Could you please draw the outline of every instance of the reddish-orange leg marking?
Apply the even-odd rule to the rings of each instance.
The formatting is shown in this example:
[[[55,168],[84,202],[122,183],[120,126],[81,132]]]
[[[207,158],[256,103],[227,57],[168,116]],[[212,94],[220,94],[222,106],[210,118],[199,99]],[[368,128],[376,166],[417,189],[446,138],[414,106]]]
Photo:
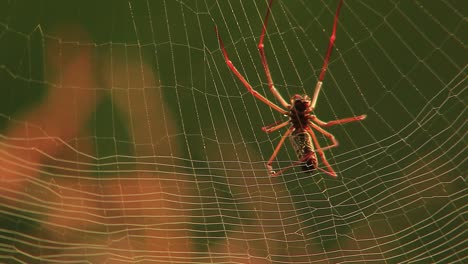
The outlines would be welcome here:
[[[264,68],[268,83],[269,89],[281,104],[281,105],[289,110],[290,106],[286,101],[280,94],[274,85],[272,79],[264,49],[264,39],[266,32],[268,20],[270,14],[271,6],[274,0],[270,0],[268,7],[266,16],[263,25],[262,31],[259,42],[258,47],[261,57],[262,63]]]
[[[331,36],[330,37],[328,48],[326,54],[319,78],[314,91],[311,104],[309,108],[309,111],[313,111],[315,108],[316,104],[323,82],[328,66],[329,60],[333,50],[333,46],[336,38],[336,29],[337,27],[339,14],[344,0],[340,0],[340,1],[337,8],[334,19],[334,23]]]

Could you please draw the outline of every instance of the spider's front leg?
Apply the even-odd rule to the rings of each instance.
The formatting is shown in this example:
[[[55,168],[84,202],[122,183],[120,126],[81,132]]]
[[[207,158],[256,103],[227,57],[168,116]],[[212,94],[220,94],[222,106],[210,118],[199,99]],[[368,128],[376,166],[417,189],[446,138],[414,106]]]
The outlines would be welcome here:
[[[229,68],[237,77],[247,89],[250,93],[263,102],[272,108],[276,110],[284,115],[287,114],[287,111],[283,109],[266,98],[253,89],[252,87],[237,69],[233,64],[228,55],[223,42],[219,34],[217,27],[215,27],[215,31],[218,38],[221,49],[226,63]]]
[[[336,32],[340,11],[344,0],[340,0],[335,14],[333,27],[332,29],[332,33],[329,40],[329,43],[325,57],[321,70],[318,81],[315,88],[310,107],[309,106],[309,111],[313,111],[315,109],[317,101],[323,82],[328,66],[329,60],[331,56],[333,49],[334,43],[336,39]]]
[[[270,133],[275,131],[289,124],[290,122],[291,121],[287,121],[281,122],[283,121],[278,121],[274,123],[263,127],[262,126],[262,130],[267,133]]]
[[[267,60],[264,49],[264,38],[266,33],[267,25],[271,9],[271,6],[274,0],[270,0],[268,7],[266,16],[263,24],[262,31],[260,39],[258,46],[258,49],[261,56],[262,62],[267,79],[269,88],[273,95],[274,95],[284,108],[288,109],[291,107],[290,106],[275,87],[272,79]]]

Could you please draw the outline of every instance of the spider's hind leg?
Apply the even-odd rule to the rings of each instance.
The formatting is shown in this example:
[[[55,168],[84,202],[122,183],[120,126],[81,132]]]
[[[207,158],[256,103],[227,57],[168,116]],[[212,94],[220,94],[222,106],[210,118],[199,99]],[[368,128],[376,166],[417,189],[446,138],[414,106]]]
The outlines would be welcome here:
[[[276,176],[275,170],[274,172],[271,165],[272,164],[274,159],[275,159],[285,140],[292,132],[294,128],[294,127],[291,126],[283,135],[276,147],[273,153],[267,163],[266,166],[270,174],[270,175],[275,176]]]

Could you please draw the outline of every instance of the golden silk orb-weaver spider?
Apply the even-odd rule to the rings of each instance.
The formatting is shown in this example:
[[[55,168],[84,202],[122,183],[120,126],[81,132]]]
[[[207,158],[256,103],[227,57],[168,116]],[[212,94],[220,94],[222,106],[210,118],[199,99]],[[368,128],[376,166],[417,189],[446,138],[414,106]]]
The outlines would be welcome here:
[[[280,121],[264,127],[261,129],[267,133],[278,130],[289,125],[288,129],[282,136],[273,153],[266,164],[267,168],[272,176],[277,176],[289,168],[302,164],[303,171],[309,171],[320,170],[334,177],[337,175],[325,157],[324,150],[338,146],[338,142],[332,134],[322,128],[325,127],[357,121],[365,119],[366,115],[357,116],[325,122],[320,120],[313,113],[323,82],[336,37],[336,31],[340,10],[344,0],[340,0],[335,14],[333,27],[327,50],[318,80],[311,100],[307,95],[293,95],[289,103],[283,98],[275,87],[273,83],[264,49],[264,39],[266,32],[268,20],[273,0],[270,0],[265,18],[263,23],[263,27],[258,47],[270,91],[283,107],[277,105],[266,98],[253,89],[243,76],[236,68],[230,60],[216,26],[215,30],[226,64],[252,95],[272,108],[284,115],[289,117],[289,120],[282,122]],[[272,164],[287,137],[290,138],[299,160],[291,165],[276,172],[272,169]],[[325,147],[321,147],[315,134],[314,130],[322,134],[333,143]],[[317,152],[326,168],[325,169],[318,167]]]

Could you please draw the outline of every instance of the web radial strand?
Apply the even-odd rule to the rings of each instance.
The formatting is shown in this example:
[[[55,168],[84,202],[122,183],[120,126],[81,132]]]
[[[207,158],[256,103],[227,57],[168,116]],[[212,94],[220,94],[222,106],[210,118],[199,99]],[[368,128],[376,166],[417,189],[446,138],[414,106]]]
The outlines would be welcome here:
[[[464,2],[439,0],[425,1],[273,1],[263,41],[268,68],[275,88],[288,103],[292,95],[305,93],[312,99],[317,81],[323,81],[313,114],[314,151],[321,147],[329,168],[317,152],[318,170],[305,172],[288,134],[277,154],[274,150],[290,127],[283,105],[271,91],[258,47],[270,1],[215,1],[85,1],[27,1],[2,1],[0,26],[0,263],[385,263],[466,263],[466,112],[467,71]],[[242,80],[229,68],[213,28],[217,24],[226,51]],[[274,153],[271,165],[278,177],[271,177],[265,165]],[[331,32],[336,32],[335,43],[330,43]],[[336,178],[329,177],[330,168],[337,174]],[[245,83],[259,94],[255,97]]]

